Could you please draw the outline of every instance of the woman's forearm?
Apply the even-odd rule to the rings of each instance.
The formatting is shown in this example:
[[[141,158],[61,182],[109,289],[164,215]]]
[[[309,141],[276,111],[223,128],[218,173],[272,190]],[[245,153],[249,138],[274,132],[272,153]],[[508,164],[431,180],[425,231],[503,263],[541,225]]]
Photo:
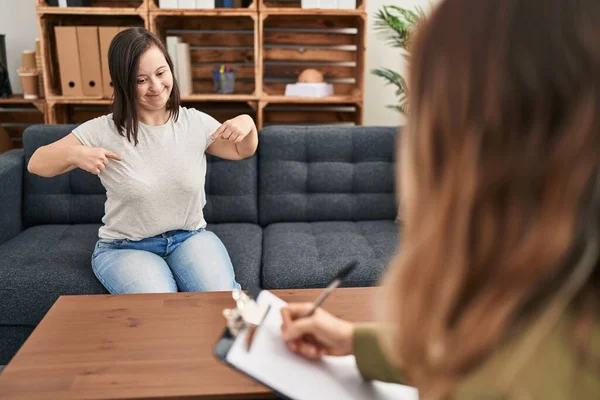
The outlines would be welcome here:
[[[38,148],[33,154],[28,164],[28,171],[33,174],[45,177],[53,177],[69,171],[77,167],[73,164],[73,153],[77,150],[72,146],[59,147],[47,145]]]
[[[238,153],[242,158],[246,158],[252,156],[256,151],[258,144],[258,133],[256,127],[254,126],[251,131],[240,143],[236,143],[236,149]]]

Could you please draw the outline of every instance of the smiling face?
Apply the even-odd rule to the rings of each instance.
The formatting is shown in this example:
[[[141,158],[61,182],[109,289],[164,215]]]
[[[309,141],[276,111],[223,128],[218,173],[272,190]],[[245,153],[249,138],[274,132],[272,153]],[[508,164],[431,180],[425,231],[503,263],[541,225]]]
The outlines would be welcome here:
[[[140,59],[136,84],[136,95],[138,108],[142,108],[149,111],[153,111],[165,109],[169,99],[173,85],[173,76],[165,57],[159,48],[155,46],[151,46],[147,51],[143,53]]]

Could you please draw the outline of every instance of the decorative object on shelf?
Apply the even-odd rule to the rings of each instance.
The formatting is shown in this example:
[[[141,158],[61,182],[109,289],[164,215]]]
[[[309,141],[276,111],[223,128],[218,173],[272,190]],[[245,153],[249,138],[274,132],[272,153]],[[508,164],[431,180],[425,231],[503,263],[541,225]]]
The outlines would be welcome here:
[[[77,97],[83,96],[81,72],[77,34],[77,26],[55,26],[54,31],[56,43],[56,59],[58,63],[62,96],[70,96]]]
[[[182,38],[178,36],[167,36],[165,40],[167,51],[171,59],[173,65],[173,69],[172,73],[178,83],[180,82],[179,70],[179,66],[177,54],[177,45],[182,42]]]
[[[178,0],[178,3],[177,8],[184,9],[192,9],[196,8],[196,0]]]
[[[21,67],[17,71],[20,78],[24,97],[26,99],[35,99],[39,98],[38,76],[39,74],[37,69],[26,69]]]
[[[229,64],[224,65],[222,64],[219,69],[213,70],[213,78],[214,88],[215,92],[223,94],[228,93],[232,93],[235,91],[235,87],[236,71],[230,68]]]
[[[188,43],[183,42],[179,42],[177,45],[177,58],[178,70],[177,77],[181,96],[187,96],[193,93],[193,85],[191,65],[190,46]]]
[[[308,97],[316,98],[332,96],[334,94],[333,85],[324,82],[324,77],[322,73],[315,69],[305,69],[300,74],[298,78],[298,82],[294,84],[286,84],[285,96]]]
[[[356,9],[357,5],[357,4],[356,0],[338,0],[338,9]]]
[[[0,34],[0,98],[6,98],[12,96],[12,90],[9,78],[9,74],[7,64],[6,54],[5,39],[5,34]]]
[[[35,57],[35,51],[29,50],[22,51],[22,65],[17,71],[20,78],[24,97],[26,99],[35,99],[39,98],[39,72],[37,68]]]
[[[417,6],[412,10],[397,6],[388,5],[383,7],[376,15],[375,29],[377,30],[381,38],[393,47],[403,49],[405,57],[408,61],[409,57],[407,51],[410,41],[410,36],[417,24],[426,18],[422,8]],[[398,72],[383,67],[381,68],[372,70],[371,73],[382,78],[386,81],[386,85],[391,84],[397,87],[396,94],[399,98],[399,103],[396,105],[391,105],[387,108],[393,108],[406,115],[408,108],[407,100],[408,98],[408,89],[406,81]]]
[[[194,6],[198,9],[214,9],[215,7],[215,0],[196,0],[196,5]]]
[[[37,69],[35,57],[35,51],[31,50],[24,50],[26,51],[22,51],[22,67],[26,69]]]
[[[167,9],[178,8],[178,0],[159,0],[159,8]]]
[[[159,0],[159,8],[164,9],[215,9],[215,0]]]
[[[306,9],[356,9],[356,0],[301,0],[301,8]]]
[[[299,83],[320,83],[324,82],[324,78],[322,73],[316,69],[312,69],[308,68],[310,69],[306,69],[299,75],[298,80]]]
[[[87,7],[91,6],[91,0],[48,0],[48,5],[52,6],[67,7]]]
[[[338,1],[336,0],[319,0],[319,8],[324,9],[337,9],[338,7]]]
[[[301,3],[301,8],[306,9],[315,9],[320,8],[320,1],[318,0],[302,0]]]

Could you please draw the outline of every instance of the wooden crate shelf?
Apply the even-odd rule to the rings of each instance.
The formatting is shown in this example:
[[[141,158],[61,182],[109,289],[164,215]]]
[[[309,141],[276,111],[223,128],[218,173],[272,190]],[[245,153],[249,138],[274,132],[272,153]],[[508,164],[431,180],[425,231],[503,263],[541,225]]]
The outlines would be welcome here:
[[[37,13],[40,15],[48,14],[61,15],[110,15],[136,15],[142,13],[146,13],[148,8],[147,0],[92,0],[90,7],[64,7],[50,6],[47,0],[37,0]]]
[[[24,99],[22,95],[17,95],[7,98],[0,98],[0,153],[11,148],[18,148],[22,147],[22,134],[26,127],[35,124],[43,124],[45,121],[45,102],[41,99],[32,100]],[[8,141],[13,142],[7,144]]]
[[[324,104],[271,103],[268,103],[261,101],[259,105],[262,121],[262,126],[277,125],[307,125],[330,124],[359,125],[362,120],[362,108],[360,104],[354,103]]]
[[[38,21],[41,38],[42,60],[42,64],[46,97],[51,101],[56,101],[56,98],[62,98],[62,94],[54,28],[57,26],[147,26],[147,18],[143,15],[76,15],[69,14],[61,15],[47,14],[39,16]],[[72,101],[78,101],[78,98],[73,98]]]
[[[258,66],[256,61],[259,57],[258,48],[258,19],[256,15],[244,13],[217,16],[197,15],[167,15],[151,13],[150,21],[151,29],[164,40],[168,36],[180,36],[183,42],[190,44],[192,67],[193,88],[192,92],[194,96],[229,96],[215,93],[213,87],[212,69],[218,69],[221,64],[228,64],[237,71],[235,92],[230,95],[241,96],[254,96],[257,91]]]
[[[110,113],[110,102],[99,101],[95,103],[89,100],[85,102],[68,103],[64,102],[63,103],[57,102],[48,103],[48,112],[47,123],[53,124],[82,123],[96,117]]]
[[[199,101],[183,101],[182,106],[190,108],[195,108],[211,116],[221,122],[228,120],[242,114],[249,114],[254,120],[256,124],[258,120],[257,114],[258,106],[258,101],[235,101],[217,102],[209,101],[205,102]]]
[[[300,104],[336,104],[353,103],[360,104],[362,100],[360,97],[348,96],[331,96],[319,98],[297,97],[280,95],[280,96],[275,95],[273,96],[262,96],[260,99],[266,103],[277,103]]]
[[[268,12],[262,14],[261,34],[262,42],[262,84],[264,96],[279,96],[284,95],[286,84],[297,82],[299,74],[305,69],[316,69],[323,73],[326,82],[333,84],[335,96],[360,97],[363,89],[365,36],[366,32],[366,19],[363,14],[349,15],[323,16],[288,14],[272,14]]]
[[[231,118],[233,112],[252,114],[259,128],[270,124],[293,123],[325,123],[362,124],[363,112],[367,15],[365,11],[366,0],[357,0],[357,10],[301,9],[301,0],[248,0],[245,8],[187,9],[159,9],[159,0],[92,0],[92,7],[64,8],[48,6],[47,0],[36,0],[38,21],[41,37],[44,86],[47,99],[41,102],[46,111],[46,122],[57,123],[80,122],[85,118],[106,113],[111,103],[110,98],[62,97],[54,33],[54,26],[90,25],[95,26],[145,26],[164,40],[168,36],[178,36],[191,47],[193,94],[182,97],[182,104],[199,108],[221,120]],[[334,95],[326,98],[289,97],[284,95],[286,84],[296,82],[300,73],[307,68],[313,68],[323,72],[326,81],[334,85]],[[231,94],[214,93],[212,71],[223,64],[229,64],[236,72],[236,92]],[[225,105],[228,111],[220,111]]]

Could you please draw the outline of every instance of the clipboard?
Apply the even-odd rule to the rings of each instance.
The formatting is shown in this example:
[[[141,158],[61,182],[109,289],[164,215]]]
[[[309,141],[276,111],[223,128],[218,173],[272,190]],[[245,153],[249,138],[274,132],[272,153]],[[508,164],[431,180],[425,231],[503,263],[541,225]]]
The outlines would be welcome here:
[[[231,320],[212,350],[216,358],[225,365],[236,370],[254,381],[267,387],[278,397],[288,400],[322,400],[336,398],[354,400],[418,400],[418,391],[413,387],[373,381],[364,381],[357,368],[354,356],[338,357],[326,357],[320,362],[309,361],[289,351],[281,338],[281,319],[280,310],[286,303],[267,290],[250,292],[246,301],[254,302],[260,307],[270,306],[254,335],[251,350],[247,349],[245,340],[248,330],[247,326],[238,330],[229,328]]]
[[[227,356],[229,352],[234,344],[239,333],[227,326],[215,346],[213,352],[216,358],[227,366],[236,370],[251,379],[262,385],[267,387],[279,398],[285,400],[294,400],[279,392],[265,383],[259,380],[250,374],[237,368],[237,366],[227,360]],[[255,303],[261,291],[259,288],[249,289],[246,298],[242,298],[241,302],[250,301]],[[232,317],[229,317],[228,325],[236,324]],[[236,292],[231,292],[233,293],[232,297],[239,303],[237,299],[239,292],[236,296]],[[265,313],[264,317],[266,317],[271,308],[264,309]],[[225,318],[228,318],[225,311],[224,309],[224,314]],[[246,330],[251,327],[245,326]]]
[[[216,357],[218,359],[229,367],[236,370],[252,380],[264,386],[269,388],[278,399],[289,400],[295,400],[290,397],[286,396],[264,382],[256,378],[250,374],[244,371],[239,369],[233,364],[227,361],[227,355],[234,343],[236,338],[231,334],[228,328],[226,328],[221,337],[215,346],[214,350],[214,354]]]

